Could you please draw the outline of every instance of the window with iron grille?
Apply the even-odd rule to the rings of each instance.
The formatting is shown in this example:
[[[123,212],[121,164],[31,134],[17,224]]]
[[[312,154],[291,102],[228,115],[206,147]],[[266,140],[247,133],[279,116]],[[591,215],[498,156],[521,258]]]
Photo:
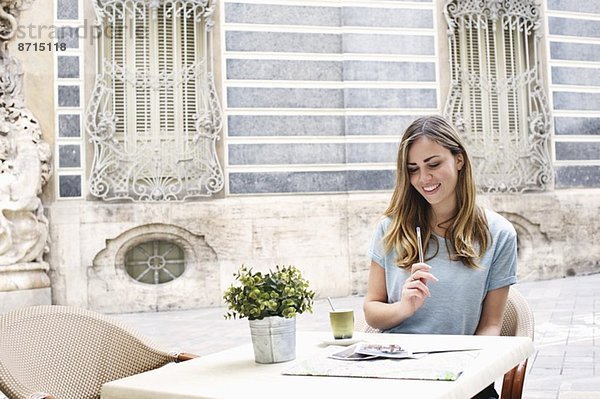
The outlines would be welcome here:
[[[541,75],[541,27],[540,10],[533,0],[486,0],[482,1],[464,0],[448,0],[443,8],[448,27],[448,32],[451,83],[444,113],[454,124],[464,139],[473,158],[478,185],[485,192],[521,192],[547,189],[552,180],[549,142],[550,128],[550,111]]]
[[[222,125],[220,108],[213,77],[211,36],[215,4],[208,0],[94,0],[97,19],[103,33],[98,42],[98,73],[87,115],[86,127],[94,145],[94,157],[89,185],[91,194],[106,200],[124,199],[136,201],[178,201],[201,196],[210,196],[223,188],[223,173],[216,154],[216,145]]]

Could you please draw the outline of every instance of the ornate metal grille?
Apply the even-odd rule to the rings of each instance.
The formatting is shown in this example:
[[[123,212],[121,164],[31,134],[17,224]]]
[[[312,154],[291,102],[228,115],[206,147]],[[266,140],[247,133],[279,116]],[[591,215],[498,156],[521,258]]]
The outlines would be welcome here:
[[[167,241],[161,241],[157,240],[143,243],[134,247],[127,252],[125,259],[125,267],[126,271],[131,277],[137,281],[148,284],[162,284],[174,280],[182,275],[185,270],[185,262],[183,250],[175,244]]]
[[[532,0],[447,0],[443,10],[448,24],[451,82],[444,113],[452,121],[464,138],[474,159],[475,171],[480,188],[486,192],[522,192],[528,190],[546,190],[551,180],[552,173],[549,148],[550,118],[548,101],[542,84],[540,58],[540,9]]]
[[[211,34],[215,4],[209,0],[94,0],[97,18],[104,33],[98,44],[99,72],[87,113],[86,126],[94,146],[94,156],[89,185],[91,194],[106,200],[127,199],[135,201],[175,201],[210,195],[221,190],[224,182],[215,147],[222,125],[221,111],[213,79]]]

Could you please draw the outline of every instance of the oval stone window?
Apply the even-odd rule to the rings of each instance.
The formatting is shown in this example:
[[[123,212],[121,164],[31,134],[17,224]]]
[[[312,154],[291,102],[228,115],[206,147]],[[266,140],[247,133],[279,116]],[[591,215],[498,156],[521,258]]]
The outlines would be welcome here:
[[[127,273],[134,279],[142,283],[151,284],[161,284],[169,282],[181,276],[185,270],[185,260],[184,251],[177,245],[169,241],[155,240],[142,243],[129,249],[125,257],[125,268]]]

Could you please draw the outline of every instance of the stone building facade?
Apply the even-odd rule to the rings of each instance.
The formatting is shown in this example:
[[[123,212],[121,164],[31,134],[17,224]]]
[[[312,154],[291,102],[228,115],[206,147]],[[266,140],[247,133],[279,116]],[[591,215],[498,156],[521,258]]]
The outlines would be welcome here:
[[[241,263],[264,271],[278,264],[297,264],[321,297],[365,294],[368,265],[366,250],[375,223],[389,200],[394,181],[396,148],[402,131],[416,116],[452,112],[446,102],[457,80],[450,69],[456,66],[448,30],[450,1],[223,0],[217,3],[202,1],[38,0],[20,14],[20,30],[9,46],[12,55],[20,59],[25,77],[24,96],[52,149],[54,172],[41,195],[49,230],[47,261],[52,303],[75,305],[107,312],[165,310],[222,305],[222,295]],[[527,14],[534,30],[528,39],[510,39],[521,52],[536,52],[536,73],[544,98],[538,111],[547,117],[536,132],[544,139],[517,160],[524,163],[541,152],[543,175],[524,190],[519,184],[482,188],[481,202],[509,218],[519,233],[519,276],[521,280],[552,278],[600,271],[600,97],[600,4],[583,0],[540,0],[530,9],[513,10],[515,15]],[[180,64],[190,67],[173,86],[167,73],[154,81],[131,65],[153,65],[158,71],[180,52],[203,56]],[[194,126],[182,125],[194,136],[183,144],[162,138],[163,126],[175,125],[188,106],[196,111]],[[197,25],[172,18],[167,3],[176,8],[189,6]],[[499,145],[496,164],[514,166],[513,151]],[[499,12],[511,2],[489,0],[485,19],[491,22],[493,7]],[[476,105],[462,120],[475,136]],[[46,41],[62,45],[48,52],[24,45]],[[159,43],[175,36],[183,47],[173,50]],[[126,136],[131,126],[158,136]],[[488,116],[502,126],[505,110]],[[160,52],[142,56],[156,42]],[[164,181],[177,176],[177,191]],[[537,130],[523,123],[527,138]],[[509,92],[519,81],[508,81]],[[522,179],[526,172],[511,171]],[[207,162],[192,165],[199,157]]]

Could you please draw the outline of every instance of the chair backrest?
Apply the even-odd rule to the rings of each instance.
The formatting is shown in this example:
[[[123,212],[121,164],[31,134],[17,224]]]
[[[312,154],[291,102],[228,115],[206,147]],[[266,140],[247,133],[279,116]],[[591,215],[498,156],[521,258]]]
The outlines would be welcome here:
[[[0,388],[10,399],[27,397],[35,392],[44,392],[61,399],[78,399],[99,398],[103,383],[156,368],[174,360],[174,356],[156,348],[155,344],[119,322],[107,316],[83,309],[72,307],[51,305],[29,307],[13,311],[0,316]]]
[[[521,336],[530,337],[533,341],[534,337],[534,316],[526,300],[515,286],[511,286],[509,292],[501,330],[501,336]]]

